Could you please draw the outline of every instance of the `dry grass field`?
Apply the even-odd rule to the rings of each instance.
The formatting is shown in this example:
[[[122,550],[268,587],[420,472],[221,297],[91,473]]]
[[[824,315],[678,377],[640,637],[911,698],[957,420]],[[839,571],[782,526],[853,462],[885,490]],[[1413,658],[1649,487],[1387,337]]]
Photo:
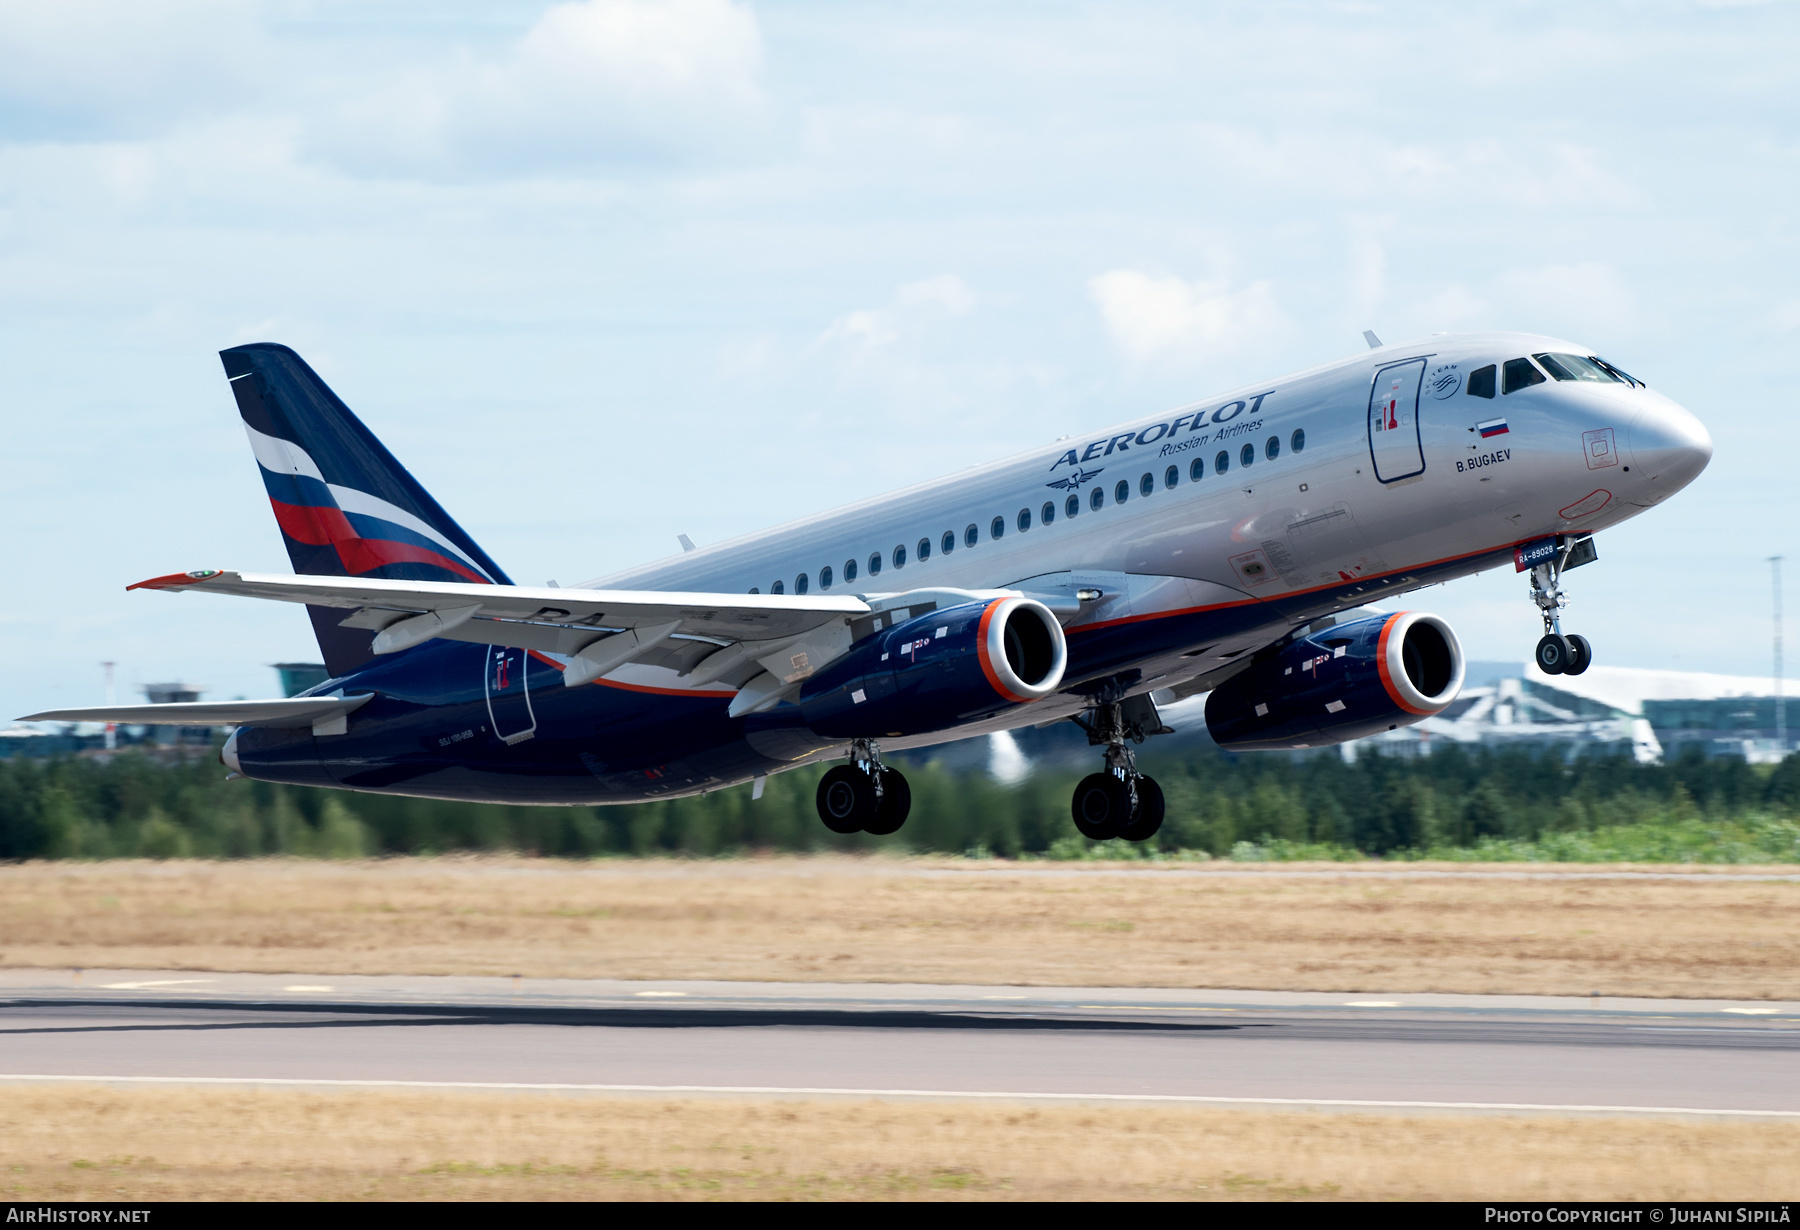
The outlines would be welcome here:
[[[0,1198],[18,1200],[1001,1199],[1771,1200],[1788,1196],[1800,1180],[1800,1123],[1270,1113],[1220,1110],[595,1098],[423,1092],[317,1092],[16,1086],[0,1089]]]
[[[528,977],[959,982],[1038,985],[1143,985],[1308,990],[1489,992],[1800,999],[1800,883],[1732,880],[1698,871],[1681,879],[1592,879],[1534,865],[1535,878],[1383,878],[1354,867],[1322,865],[1328,876],[1296,876],[1297,866],[1268,866],[1220,876],[1179,875],[1147,865],[1122,875],[1091,864],[994,864],[882,858],[784,857],[763,859],[566,862],[504,858],[401,859],[353,863],[291,861],[39,863],[0,866],[0,965],[335,973],[521,974]]]

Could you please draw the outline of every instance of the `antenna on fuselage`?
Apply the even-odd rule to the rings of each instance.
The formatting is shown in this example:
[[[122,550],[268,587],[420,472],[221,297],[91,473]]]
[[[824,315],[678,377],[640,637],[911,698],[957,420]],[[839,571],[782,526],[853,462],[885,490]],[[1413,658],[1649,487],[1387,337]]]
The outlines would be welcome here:
[[[1371,330],[1364,330],[1362,335],[1370,349],[1377,349],[1382,348],[1383,344],[1376,334]]]

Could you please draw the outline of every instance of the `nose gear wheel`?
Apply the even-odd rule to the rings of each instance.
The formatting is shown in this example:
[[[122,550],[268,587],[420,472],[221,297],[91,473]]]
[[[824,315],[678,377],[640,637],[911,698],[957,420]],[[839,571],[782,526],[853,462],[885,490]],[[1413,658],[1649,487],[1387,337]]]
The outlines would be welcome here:
[[[1560,612],[1569,602],[1560,585],[1561,574],[1570,566],[1571,556],[1586,540],[1571,538],[1560,541],[1556,558],[1534,566],[1530,572],[1531,587],[1530,596],[1543,618],[1544,632],[1534,651],[1534,661],[1545,674],[1581,675],[1593,661],[1592,647],[1584,636],[1562,634]],[[1592,560],[1593,552],[1590,546],[1585,557]]]

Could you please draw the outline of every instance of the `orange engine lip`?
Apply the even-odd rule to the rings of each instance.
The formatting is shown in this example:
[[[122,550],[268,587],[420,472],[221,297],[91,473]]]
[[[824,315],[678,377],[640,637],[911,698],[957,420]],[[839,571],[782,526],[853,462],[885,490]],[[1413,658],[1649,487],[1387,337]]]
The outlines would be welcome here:
[[[1440,709],[1421,708],[1409,702],[1394,684],[1389,665],[1389,640],[1394,628],[1409,613],[1401,612],[1393,615],[1383,625],[1378,642],[1377,660],[1378,674],[1384,689],[1392,701],[1405,712],[1417,716],[1433,716]]]
[[[1018,694],[1008,688],[993,666],[989,647],[990,625],[998,609],[1009,600],[1001,597],[990,602],[984,610],[979,621],[977,643],[978,659],[985,678],[999,696],[1015,703],[1028,703],[1035,698]]]

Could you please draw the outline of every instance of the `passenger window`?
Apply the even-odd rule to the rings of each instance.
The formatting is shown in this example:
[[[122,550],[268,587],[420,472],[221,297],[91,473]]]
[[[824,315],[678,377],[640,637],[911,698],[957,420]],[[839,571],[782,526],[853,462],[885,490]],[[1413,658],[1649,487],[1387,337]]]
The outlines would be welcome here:
[[[858,571],[857,563],[854,559],[846,560],[844,567],[844,578],[846,583],[852,583],[857,579]]]
[[[1606,383],[1623,382],[1612,372],[1596,360],[1572,354],[1538,354],[1534,356],[1545,369],[1558,380],[1565,380]]]
[[[1046,502],[1040,511],[1041,522],[1046,525],[1053,523],[1055,519],[1055,506],[1054,502]]]
[[[904,545],[897,545],[893,550],[893,564],[896,569],[902,568],[906,565],[907,559],[907,551]]]
[[[1305,430],[1296,428],[1292,433],[1290,439],[1290,447],[1293,452],[1297,454],[1303,450],[1305,446]]]
[[[796,595],[803,595],[807,593],[809,588],[808,574],[802,573],[797,576],[795,589]]]
[[[882,566],[882,559],[879,553],[877,552],[871,554],[867,562],[868,572],[872,578],[880,574]]]
[[[1189,475],[1190,481],[1199,482],[1204,475],[1204,464],[1202,458],[1196,457],[1191,463],[1189,469]]]
[[[1171,465],[1165,470],[1164,477],[1164,486],[1168,489],[1173,489],[1178,485],[1180,476],[1179,471],[1179,467]]]
[[[1092,489],[1089,502],[1091,510],[1097,511],[1103,508],[1105,501],[1105,489],[1097,486]]]
[[[1279,457],[1281,449],[1281,444],[1278,436],[1270,436],[1266,442],[1265,447],[1265,455],[1267,459],[1273,460]]]
[[[1032,520],[1032,512],[1027,508],[1023,508],[1019,510],[1016,519],[1016,523],[1018,530],[1022,533],[1027,531],[1031,528]]]
[[[971,523],[965,528],[964,535],[964,545],[968,547],[972,547],[977,544],[979,535],[977,524]]]
[[[1230,467],[1230,456],[1228,451],[1221,451],[1215,456],[1214,474],[1222,475],[1228,472]]]
[[[956,537],[955,532],[947,530],[943,533],[940,544],[942,553],[946,555],[950,554],[955,549],[956,543]]]
[[[1470,372],[1467,378],[1466,387],[1467,395],[1490,399],[1495,397],[1497,366],[1490,364]]]
[[[821,589],[828,589],[832,586],[834,578],[833,569],[829,566],[823,566],[820,571],[820,581]]]
[[[1139,491],[1141,495],[1146,497],[1154,492],[1156,484],[1154,475],[1146,471],[1139,480]]]
[[[929,538],[921,538],[918,543],[916,549],[916,554],[918,561],[923,562],[929,559],[931,554],[931,543]]]
[[[997,516],[992,519],[990,526],[990,539],[997,540],[1004,536],[1005,528],[1005,521],[1003,517]]]
[[[1065,502],[1065,515],[1070,518],[1077,516],[1080,508],[1080,495],[1071,493],[1067,498]]]
[[[1521,389],[1545,382],[1545,377],[1525,358],[1516,358],[1505,362],[1504,367],[1503,394],[1510,394]]]
[[[778,580],[771,584],[770,594],[775,595],[780,595],[785,593],[784,581]]]
[[[1247,468],[1253,463],[1256,454],[1254,445],[1247,443],[1241,448],[1239,459],[1240,465]]]
[[[761,591],[759,587],[751,587],[748,593],[752,595],[759,595]]]
[[[1130,483],[1125,480],[1120,480],[1116,485],[1114,491],[1114,503],[1121,504],[1127,502],[1130,492]]]

